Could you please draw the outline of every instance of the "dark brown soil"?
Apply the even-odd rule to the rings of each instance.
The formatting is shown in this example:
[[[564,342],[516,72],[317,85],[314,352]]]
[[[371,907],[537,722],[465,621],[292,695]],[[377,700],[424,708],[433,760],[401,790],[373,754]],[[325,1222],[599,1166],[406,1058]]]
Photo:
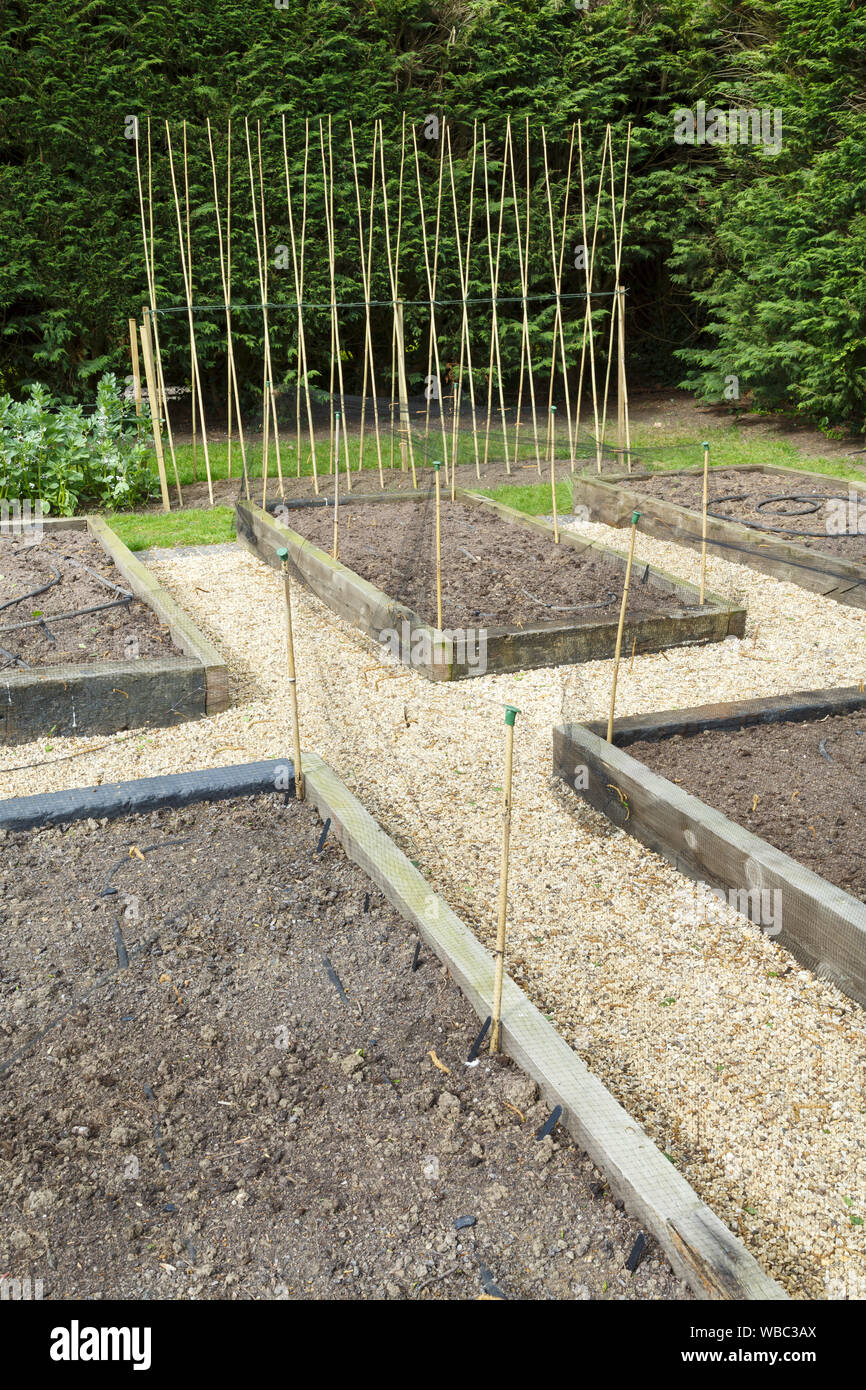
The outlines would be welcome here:
[[[709,509],[713,516],[747,524],[755,530],[756,545],[767,535],[777,536],[780,540],[858,561],[866,561],[866,493],[859,493],[859,507],[843,514],[843,523],[862,527],[862,533],[840,535],[827,532],[827,523],[834,524],[834,509],[828,510],[826,499],[835,498],[848,504],[849,490],[846,481],[830,478],[813,484],[795,476],[788,480],[784,476],[713,469],[710,476]],[[667,473],[633,483],[635,491],[659,497],[697,511],[701,509],[703,484],[701,475]],[[770,501],[768,506],[760,507],[760,503],[783,496],[788,500]]]
[[[0,669],[129,659],[166,657],[181,654],[174,645],[169,630],[148,607],[137,599],[117,605],[130,593],[122,577],[99,544],[82,531],[68,530],[53,534],[45,532],[39,541],[19,536],[0,539]],[[69,619],[60,615],[108,604],[113,606]],[[46,592],[35,594],[31,592],[50,584]]]
[[[689,1298],[652,1240],[634,1276],[623,1267],[639,1228],[612,1200],[601,1177],[560,1126],[539,1142],[535,1134],[549,1116],[531,1081],[509,1063],[482,1052],[479,1066],[464,1065],[479,1024],[458,990],[426,947],[412,970],[417,938],[331,838],[316,856],[321,826],[311,809],[276,795],[0,837],[0,923],[4,944],[0,989],[0,1077],[5,1101],[0,1128],[0,1270],[14,1278],[43,1279],[45,1298],[278,1299],[477,1298],[494,1282],[508,1298]]]
[[[866,899],[866,715],[861,711],[813,722],[789,722],[748,726],[736,731],[709,731],[694,735],[677,735],[655,742],[643,741],[628,745],[628,751],[658,774],[668,778],[853,896]]]
[[[532,530],[509,523],[479,507],[446,501],[442,507],[443,624],[452,630],[487,623],[505,626],[564,621],[574,625],[608,622],[618,617],[625,573],[601,562],[589,547],[578,551]],[[340,514],[339,561],[435,625],[436,618],[435,505],[432,499],[418,504],[360,503],[343,506]],[[333,507],[317,509],[305,508],[288,511],[287,524],[320,548],[332,553],[334,516]],[[627,611],[632,617],[668,610],[677,603],[642,581],[646,566],[634,570]]]

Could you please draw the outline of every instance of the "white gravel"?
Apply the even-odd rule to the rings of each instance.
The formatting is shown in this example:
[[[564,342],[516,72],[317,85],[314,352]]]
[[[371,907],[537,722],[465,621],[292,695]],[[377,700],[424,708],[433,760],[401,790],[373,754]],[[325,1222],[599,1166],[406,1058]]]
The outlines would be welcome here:
[[[729,911],[719,923],[689,925],[690,883],[670,866],[610,824],[551,776],[551,732],[554,722],[604,717],[609,696],[610,661],[435,686],[397,664],[307,592],[294,590],[303,745],[320,752],[485,942],[493,939],[499,860],[503,703],[518,704],[508,963],[511,973],[762,1264],[798,1298],[866,1298],[866,1203],[866,1016],[831,985],[805,971],[757,928]],[[169,729],[123,736],[33,743],[0,750],[0,791],[5,796],[289,754],[291,743],[281,630],[281,596],[275,575],[245,553],[221,551],[150,562],[159,578],[227,656],[236,704],[220,716]],[[617,712],[623,714],[859,682],[866,674],[866,613],[713,558],[708,586],[749,609],[746,639],[637,657],[621,670]],[[696,582],[700,557],[693,552],[639,535],[637,555]],[[581,522],[576,529],[622,550],[625,533]]]

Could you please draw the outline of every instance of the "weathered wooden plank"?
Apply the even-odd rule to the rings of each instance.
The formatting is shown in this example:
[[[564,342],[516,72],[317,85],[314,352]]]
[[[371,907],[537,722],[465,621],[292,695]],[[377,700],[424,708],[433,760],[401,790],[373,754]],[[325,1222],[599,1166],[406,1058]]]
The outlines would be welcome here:
[[[87,523],[90,534],[103,546],[131,590],[169,627],[173,641],[189,657],[199,662],[204,669],[206,688],[206,713],[211,714],[227,709],[230,701],[227,665],[216,648],[200,631],[172,597],[129,549],[100,516],[88,516]]]
[[[51,731],[56,735],[108,733],[135,727],[162,726],[229,707],[228,671],[223,658],[166,591],[99,516],[43,519],[42,525],[48,534],[85,530],[102,547],[119,572],[123,583],[169,628],[173,641],[186,655],[144,660],[75,663],[4,672],[0,677],[0,742],[21,742]]]
[[[784,1290],[762,1270],[755,1259],[701,1200],[679,1172],[507,975],[502,998],[502,1048],[536,1081],[549,1104],[563,1107],[563,1123],[601,1171],[633,1216],[655,1235],[677,1272],[700,1299],[785,1300]],[[315,754],[304,753],[304,770],[308,798],[330,822],[347,855],[362,867],[448,968],[481,1019],[492,1014],[494,959],[354,797],[327,764]]]
[[[679,734],[697,733],[710,729],[730,729],[762,723],[799,722],[866,708],[866,693],[859,686],[802,692],[738,701],[724,702],[618,718],[614,726],[614,743],[621,748],[639,740],[657,740]],[[606,722],[589,722],[586,727],[596,734],[606,734]]]
[[[289,552],[289,570],[343,618],[355,624],[376,642],[388,642],[407,625],[405,638],[401,638],[399,656],[428,679],[462,679],[484,674],[610,658],[616,649],[616,621],[576,624],[559,621],[523,627],[485,627],[463,645],[429,625],[419,616],[304,539],[289,526],[290,509],[275,517],[248,502],[236,503],[237,532],[240,543],[272,567],[279,568],[275,550],[284,546]],[[676,645],[722,640],[726,635],[743,635],[746,611],[709,593],[706,606],[699,608],[697,587],[647,565],[647,582],[672,599],[668,612],[628,620],[624,633],[625,649],[648,653]],[[467,504],[493,510],[505,523],[527,526],[553,538],[552,527],[538,518],[528,517],[505,504],[459,489],[456,496]],[[620,577],[627,559],[617,551],[591,543],[564,531],[561,541],[578,550],[591,548],[594,555]],[[471,644],[483,635],[483,659]],[[411,504],[414,496],[403,494],[397,500]],[[418,652],[427,649],[431,659],[418,658]]]
[[[866,564],[805,547],[742,525],[709,516],[707,520],[708,552],[734,563],[740,563],[850,606],[866,607]],[[640,479],[660,475],[634,474],[603,478],[575,475],[573,481],[573,505],[588,507],[591,520],[617,527],[628,526],[634,509],[640,512],[639,530],[657,538],[698,550],[702,546],[701,512],[639,491]],[[827,480],[827,475],[755,465],[736,465],[737,471],[764,472],[795,479]],[[695,474],[702,470],[692,467],[675,472]],[[866,491],[866,484],[850,483],[855,490]]]
[[[381,643],[389,640],[385,634],[395,633],[406,647],[418,657],[411,661],[412,668],[432,680],[455,679],[453,645],[407,606],[399,603],[315,546],[289,527],[251,503],[239,502],[235,505],[238,542],[275,570],[282,567],[275,551],[281,548],[288,549],[288,568],[293,578],[305,584],[337,614],[357,626],[374,640]],[[425,659],[425,644],[430,659]]]
[[[0,674],[0,742],[20,742],[48,734],[63,736],[116,732],[130,728],[163,726],[204,714],[206,697],[204,670],[200,663],[189,657],[58,665]]]
[[[781,893],[781,931],[773,938],[806,966],[832,980],[846,994],[866,1006],[866,905],[670,781],[656,774],[622,748],[609,743],[590,727],[571,724],[554,728],[553,755],[555,773],[615,823],[664,856],[691,878],[738,893],[738,906],[760,925],[760,893]]]

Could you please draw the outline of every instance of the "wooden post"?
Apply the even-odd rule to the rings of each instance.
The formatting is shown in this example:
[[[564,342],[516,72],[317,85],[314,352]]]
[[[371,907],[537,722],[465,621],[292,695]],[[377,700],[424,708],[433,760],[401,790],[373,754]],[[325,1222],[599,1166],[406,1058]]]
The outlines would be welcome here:
[[[161,492],[163,509],[167,512],[171,510],[162,445],[160,411],[159,405],[160,399],[154,365],[149,310],[147,306],[143,306],[143,319],[140,331],[148,394]]]
[[[440,475],[441,461],[434,462],[435,478],[436,508],[435,534],[436,552],[437,615],[437,628],[441,632],[443,628],[442,593],[441,525],[441,484]]]
[[[287,661],[292,710],[294,763],[296,795],[297,800],[304,800],[305,794],[302,766],[299,725],[296,674],[294,654],[291,602],[291,582],[288,570],[288,550],[284,546],[275,551],[281,563],[285,605],[285,620]]]
[[[702,500],[702,529],[701,562],[700,597],[699,602],[702,607],[705,603],[706,572],[707,564],[707,527],[708,493],[709,444],[706,440],[703,444],[704,457]]]
[[[513,757],[514,725],[519,710],[513,706],[507,705],[505,709],[506,739],[503,790],[503,830],[496,945],[494,952],[495,968],[490,1053],[494,1054],[500,1050],[501,1012],[506,934],[507,900],[511,819],[511,800]]]
[[[616,694],[624,625],[627,605],[635,546],[637,526],[641,514],[636,511],[632,515],[630,541],[623,594],[617,636],[614,660],[614,667],[609,715],[606,738],[608,742],[612,742]]]
[[[549,412],[550,418],[549,436],[550,440],[550,468],[553,522],[555,544],[559,545],[559,534],[557,510],[555,467],[556,439],[556,407],[552,405]]]
[[[138,350],[138,333],[136,320],[131,317],[128,321],[130,340],[130,345],[134,390],[134,398],[136,415],[140,417],[142,413],[142,398],[140,368]]]
[[[338,548],[339,536],[338,525],[339,511],[340,445],[340,425],[341,415],[339,409],[335,413],[335,446],[334,463],[335,485],[334,522],[332,557],[336,562],[338,558]]]

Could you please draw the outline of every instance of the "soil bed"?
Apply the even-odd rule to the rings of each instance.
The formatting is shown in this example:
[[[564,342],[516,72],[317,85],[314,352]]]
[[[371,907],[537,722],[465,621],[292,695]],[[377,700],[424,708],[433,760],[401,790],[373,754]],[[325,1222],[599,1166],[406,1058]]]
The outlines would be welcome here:
[[[621,604],[623,575],[593,556],[591,549],[577,550],[505,521],[479,507],[442,501],[442,543],[443,625],[451,629],[486,622],[521,625],[565,620],[576,626],[616,619]],[[398,601],[406,604],[432,624],[436,622],[435,509],[432,499],[418,504],[357,503],[341,506],[338,558],[342,563]],[[330,507],[290,509],[286,524],[329,554],[333,547],[334,510]],[[665,612],[671,598],[641,585],[643,570],[635,568],[627,612],[632,616]]]
[[[51,533],[48,529],[38,541],[25,537],[0,538],[0,670],[142,658],[156,658],[182,655],[172,640],[170,631],[144,603],[134,598],[121,575],[98,542],[83,531],[64,529]],[[92,608],[101,610],[69,618],[60,616]]]
[[[866,494],[857,494],[861,499],[854,521],[862,526],[864,534],[835,534],[827,531],[827,522],[833,526],[837,508],[828,508],[827,499],[838,499],[838,506],[850,500],[845,481],[830,478],[813,484],[797,473],[788,481],[780,475],[746,471],[713,469],[710,474],[709,512],[718,519],[730,520],[755,528],[757,544],[762,532],[791,543],[858,561],[866,560]],[[617,480],[635,491],[664,499],[694,511],[702,509],[702,474],[664,473],[648,479]],[[842,525],[849,525],[847,509],[842,515]]]
[[[676,734],[659,740],[630,742],[627,751],[640,761],[853,896],[866,901],[866,859],[862,850],[866,839],[866,713],[862,710],[814,721],[752,724],[736,730],[708,730],[693,734]]]
[[[539,1142],[534,1136],[549,1115],[531,1082],[511,1064],[482,1055],[478,1067],[465,1066],[478,1021],[444,970],[425,948],[412,969],[417,937],[331,837],[317,855],[321,826],[310,808],[279,796],[264,796],[5,836],[0,881],[0,919],[4,932],[2,1047],[6,1103],[0,1138],[3,1192],[0,1267],[12,1277],[42,1278],[49,1298],[476,1298],[494,1282],[508,1298],[689,1298],[651,1241],[634,1276],[623,1267],[639,1229],[606,1193],[603,1180],[560,1128]]]

